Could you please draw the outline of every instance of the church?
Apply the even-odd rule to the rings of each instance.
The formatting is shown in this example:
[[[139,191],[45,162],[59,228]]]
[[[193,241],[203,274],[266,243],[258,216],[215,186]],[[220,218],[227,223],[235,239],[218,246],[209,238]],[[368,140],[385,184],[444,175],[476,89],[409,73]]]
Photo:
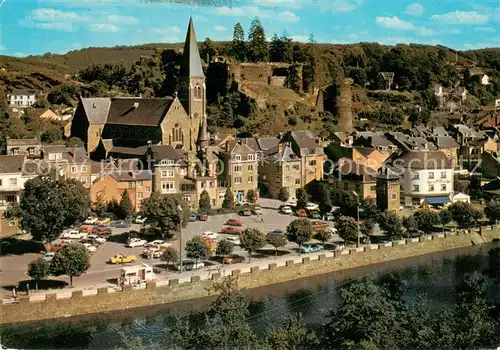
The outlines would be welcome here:
[[[80,138],[84,143],[88,153],[93,159],[98,160],[107,158],[109,154],[133,154],[135,149],[150,145],[170,145],[177,149],[187,151],[196,151],[197,147],[203,147],[207,142],[206,90],[205,77],[203,70],[192,19],[190,19],[183,52],[183,59],[181,71],[182,78],[187,80],[188,88],[183,94],[165,98],[122,97],[118,98],[81,98],[75,112],[71,126],[71,136]]]

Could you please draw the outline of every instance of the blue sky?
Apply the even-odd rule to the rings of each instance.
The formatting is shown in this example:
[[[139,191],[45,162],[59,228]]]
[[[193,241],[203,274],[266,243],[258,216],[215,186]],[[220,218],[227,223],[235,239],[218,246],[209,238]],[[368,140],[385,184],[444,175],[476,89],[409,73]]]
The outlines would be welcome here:
[[[268,37],[285,32],[295,40],[306,42],[309,35],[313,33],[317,42],[334,43],[379,42],[383,44],[410,43],[439,44],[458,49],[473,49],[487,47],[500,47],[500,0],[452,0],[422,1],[392,0],[232,0],[231,7],[200,7],[169,3],[153,3],[137,0],[1,0],[0,15],[1,20],[0,53],[19,57],[32,54],[55,53],[64,53],[70,50],[93,46],[134,45],[155,42],[180,42],[184,40],[188,20],[191,15],[194,19],[198,40],[209,37],[213,40],[231,40],[234,24],[240,21],[246,32],[253,17],[259,17],[264,26]]]

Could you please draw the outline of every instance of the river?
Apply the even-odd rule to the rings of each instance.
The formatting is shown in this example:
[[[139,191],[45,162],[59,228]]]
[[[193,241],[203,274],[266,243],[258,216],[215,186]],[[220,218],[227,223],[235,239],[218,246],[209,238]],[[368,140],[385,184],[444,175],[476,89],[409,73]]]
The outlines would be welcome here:
[[[337,305],[337,287],[343,283],[349,283],[349,279],[358,278],[369,275],[379,276],[386,273],[397,274],[405,284],[405,297],[411,300],[420,294],[425,294],[436,309],[449,306],[453,303],[455,283],[464,273],[483,270],[487,253],[493,245],[483,245],[473,247],[447,251],[331,273],[255,289],[247,291],[251,302],[249,321],[259,333],[272,326],[278,326],[288,315],[300,312],[307,324],[314,327],[322,324],[327,313]],[[104,349],[117,347],[128,339],[139,337],[146,342],[156,341],[168,326],[170,318],[174,313],[190,311],[198,312],[206,308],[211,302],[211,297],[198,300],[178,303],[173,305],[163,305],[113,313],[44,321],[8,327],[4,327],[1,332],[3,345],[15,348],[81,348]],[[500,290],[491,283],[488,287],[488,294],[493,298],[500,298]]]

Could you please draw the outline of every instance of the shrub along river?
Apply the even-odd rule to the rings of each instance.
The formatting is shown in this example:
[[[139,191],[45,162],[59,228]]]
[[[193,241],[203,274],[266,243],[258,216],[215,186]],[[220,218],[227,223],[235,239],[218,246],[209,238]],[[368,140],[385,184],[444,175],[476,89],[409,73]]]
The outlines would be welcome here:
[[[484,270],[487,253],[494,245],[483,245],[469,248],[453,250],[374,265],[306,278],[247,291],[251,301],[249,321],[260,334],[271,326],[280,325],[289,315],[300,312],[308,325],[315,328],[323,323],[328,312],[338,304],[337,287],[351,280],[369,275],[381,276],[388,273],[398,276],[404,286],[405,298],[412,299],[421,294],[425,294],[431,303],[431,307],[439,308],[452,306],[454,300],[454,285],[465,273]],[[180,312],[192,311],[199,312],[206,308],[213,299],[207,298],[170,305],[163,305],[119,312],[38,322],[20,325],[3,327],[1,334],[2,345],[14,348],[91,348],[102,349],[124,347],[127,340],[139,337],[146,343],[160,339],[160,335],[168,328],[173,314]],[[500,289],[492,283],[488,283],[488,294],[493,299],[500,300]]]

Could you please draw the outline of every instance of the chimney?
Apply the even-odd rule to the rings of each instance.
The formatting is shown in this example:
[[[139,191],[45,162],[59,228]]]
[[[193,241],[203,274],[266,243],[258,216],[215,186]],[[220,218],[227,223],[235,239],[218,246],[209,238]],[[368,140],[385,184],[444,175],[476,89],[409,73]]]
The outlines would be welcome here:
[[[137,109],[139,105],[139,102],[134,102],[133,107],[135,109]]]

